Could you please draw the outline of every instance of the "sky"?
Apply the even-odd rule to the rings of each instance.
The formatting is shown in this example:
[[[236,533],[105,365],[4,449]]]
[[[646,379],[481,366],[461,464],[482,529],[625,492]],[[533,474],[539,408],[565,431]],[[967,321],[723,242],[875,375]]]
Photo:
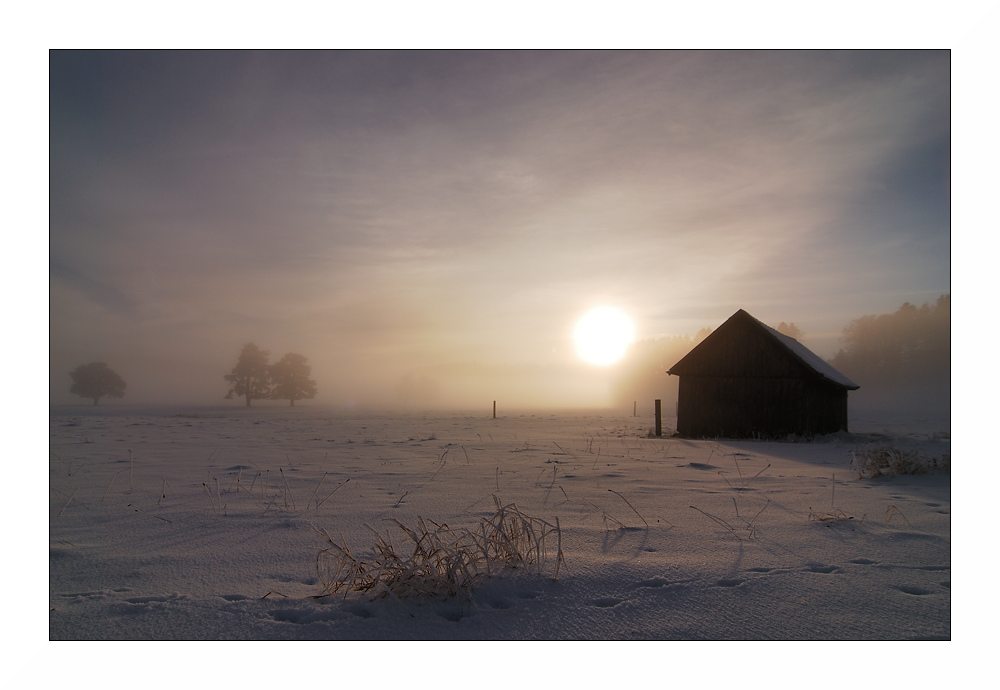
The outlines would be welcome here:
[[[49,60],[49,391],[52,404],[82,402],[69,394],[71,368],[104,360],[129,383],[124,402],[225,404],[226,375],[247,341],[271,351],[272,362],[288,351],[308,356],[320,392],[315,402],[342,405],[447,404],[598,405],[606,402],[608,369],[579,362],[571,337],[576,320],[592,306],[617,306],[633,319],[637,339],[690,334],[718,326],[741,307],[769,325],[792,321],[804,332],[803,343],[825,358],[836,354],[843,326],[862,315],[894,312],[903,302],[923,304],[951,291],[951,59],[949,51],[547,52],[51,52]]]

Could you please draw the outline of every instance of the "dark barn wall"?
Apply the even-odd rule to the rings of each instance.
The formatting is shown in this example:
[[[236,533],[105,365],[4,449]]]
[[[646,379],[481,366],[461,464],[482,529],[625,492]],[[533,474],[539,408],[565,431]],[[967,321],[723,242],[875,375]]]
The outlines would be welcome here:
[[[823,377],[774,338],[751,315],[740,312],[721,326],[670,370],[680,377],[678,392],[678,434],[691,437],[778,437],[790,434],[825,434],[847,429],[847,390]]]
[[[680,380],[678,399],[678,434],[690,437],[728,437],[732,438],[775,437],[806,433],[825,434],[847,429],[847,390],[802,378],[697,377],[683,376]]]

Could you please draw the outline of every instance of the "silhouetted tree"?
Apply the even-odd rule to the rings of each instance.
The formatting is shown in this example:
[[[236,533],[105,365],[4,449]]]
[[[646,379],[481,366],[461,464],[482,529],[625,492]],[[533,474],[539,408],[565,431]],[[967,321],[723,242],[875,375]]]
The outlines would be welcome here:
[[[290,406],[294,406],[295,400],[314,398],[317,392],[315,381],[308,379],[312,369],[307,363],[307,358],[299,354],[290,353],[285,355],[269,369],[273,386],[271,393],[272,399],[289,400]]]
[[[111,369],[104,362],[96,362],[79,366],[69,374],[73,382],[69,392],[85,398],[93,398],[95,407],[101,397],[123,398],[126,387],[126,384],[122,377]]]
[[[245,398],[246,406],[250,407],[252,399],[266,399],[270,397],[270,367],[268,361],[270,352],[266,350],[260,350],[254,343],[248,343],[243,346],[236,365],[229,374],[224,376],[224,380],[232,385],[225,399],[232,399],[234,395]]]
[[[794,323],[789,323],[781,322],[775,330],[782,334],[790,337],[796,340],[801,340],[804,334]]]

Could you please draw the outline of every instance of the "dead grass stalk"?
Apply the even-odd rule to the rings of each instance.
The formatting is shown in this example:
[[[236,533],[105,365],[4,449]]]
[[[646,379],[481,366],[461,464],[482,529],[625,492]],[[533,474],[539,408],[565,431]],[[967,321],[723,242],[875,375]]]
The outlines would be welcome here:
[[[950,473],[950,455],[944,455],[940,458],[923,456],[915,450],[907,451],[888,444],[880,444],[853,452],[852,466],[859,479],[868,479],[888,475],[912,475],[940,471]]]
[[[477,529],[454,528],[418,517],[416,526],[411,528],[398,520],[393,520],[405,540],[397,546],[388,530],[384,535],[373,529],[375,540],[372,559],[362,560],[353,555],[342,535],[339,542],[324,530],[316,529],[328,545],[317,553],[316,563],[322,590],[318,597],[353,592],[372,592],[375,599],[387,595],[400,599],[412,597],[468,595],[485,578],[507,570],[521,568],[541,574],[548,559],[546,540],[555,532],[557,543],[553,578],[557,577],[563,562],[560,526],[522,513],[514,503],[505,505],[494,495],[496,511],[490,518],[482,518]],[[405,552],[401,549],[407,541],[410,545]]]

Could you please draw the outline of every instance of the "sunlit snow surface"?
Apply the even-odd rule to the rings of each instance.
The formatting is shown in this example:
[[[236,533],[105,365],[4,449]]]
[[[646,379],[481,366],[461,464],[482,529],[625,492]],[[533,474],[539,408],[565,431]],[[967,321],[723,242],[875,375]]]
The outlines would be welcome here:
[[[109,405],[50,409],[50,638],[63,639],[940,639],[951,637],[950,474],[859,480],[849,467],[853,451],[886,440],[936,458],[951,454],[947,420],[851,419],[853,434],[806,443],[647,438],[653,420],[610,412],[458,413],[370,413],[318,407],[147,408]],[[354,593],[320,599],[315,557],[324,544],[312,525],[344,539],[357,557],[370,556],[374,530],[402,537],[393,519],[412,525],[418,516],[455,527],[472,526],[493,513],[493,495],[533,516],[561,524],[565,567],[553,581],[554,559],[545,564],[542,574],[514,571],[492,578],[465,599],[400,601]],[[851,520],[814,520],[809,515],[839,514]]]

